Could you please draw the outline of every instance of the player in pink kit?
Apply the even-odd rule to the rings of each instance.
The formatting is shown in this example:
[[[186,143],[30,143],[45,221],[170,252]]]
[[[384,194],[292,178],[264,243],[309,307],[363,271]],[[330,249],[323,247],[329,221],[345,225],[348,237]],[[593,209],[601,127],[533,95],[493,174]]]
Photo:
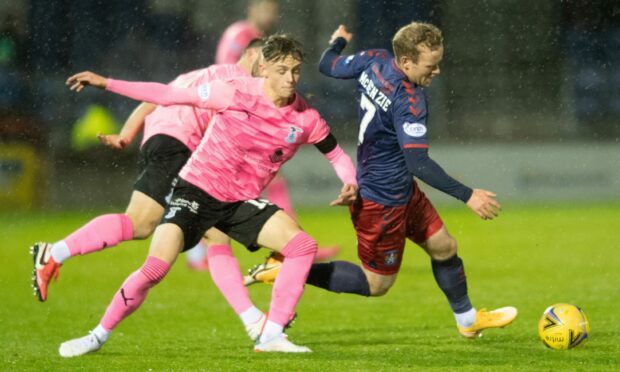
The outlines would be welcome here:
[[[37,243],[31,248],[34,261],[33,286],[36,295],[40,301],[46,301],[48,285],[52,278],[58,276],[59,268],[65,260],[72,256],[89,254],[115,245],[123,241],[146,238],[150,236],[161,219],[166,205],[166,197],[170,194],[173,180],[199,143],[206,129],[207,117],[212,114],[209,110],[190,106],[159,106],[149,103],[142,103],[134,110],[119,135],[100,136],[101,142],[112,148],[121,149],[129,145],[144,126],[144,133],[140,154],[140,160],[142,171],[135,184],[130,202],[125,213],[99,216],[57,243]],[[197,87],[212,80],[250,75],[256,67],[262,41],[258,40],[249,46],[238,64],[213,66],[181,75],[169,85],[178,87]],[[212,232],[210,236],[222,241],[221,237]]]
[[[116,326],[139,307],[152,287],[161,281],[180,252],[193,246],[210,227],[215,227],[248,247],[260,245],[282,253],[285,258],[274,286],[267,321],[262,316],[255,324],[259,335],[254,350],[272,352],[310,352],[309,348],[293,344],[283,333],[283,327],[292,317],[317,248],[316,243],[290,216],[268,201],[257,198],[285,162],[292,158],[301,144],[314,144],[329,160],[344,185],[339,196],[332,204],[350,205],[356,198],[357,189],[354,165],[337,143],[324,120],[295,91],[300,74],[303,55],[300,44],[287,36],[276,35],[267,39],[262,51],[264,57],[259,67],[265,79],[247,78],[214,81],[196,88],[180,88],[154,83],[133,83],[109,79],[87,72],[74,75],[66,83],[78,91],[88,84],[139,100],[152,102],[160,105],[187,104],[217,110],[200,144],[181,171],[161,224],[156,228],[147,259],[143,266],[129,277],[115,295],[100,323],[89,335],[63,343],[59,351],[63,357],[79,356],[99,349]],[[235,275],[236,287],[224,294],[233,306],[246,307],[245,313],[259,311],[252,304],[243,288],[242,277],[237,265]]]
[[[216,56],[216,63],[236,63],[242,50],[252,38],[263,36],[273,29],[278,20],[278,0],[249,0],[247,12],[247,19],[235,22],[225,30],[218,44]],[[286,180],[278,174],[267,187],[265,192],[267,199],[277,205],[295,219],[297,218],[291,200]],[[324,246],[320,247],[315,260],[322,261],[338,254],[340,246]],[[282,260],[282,256],[273,252],[263,264],[267,267]]]
[[[278,20],[278,3],[274,0],[250,0],[247,11],[247,19],[240,21],[234,23],[225,30],[218,44],[216,56],[216,63],[236,63],[243,49],[252,38],[263,36],[269,32],[274,27]],[[280,176],[276,176],[265,191],[267,199],[279,206],[292,217],[297,218],[291,202],[287,184],[285,179]],[[330,257],[338,253],[339,247],[329,247],[320,251],[324,254],[328,252]]]
[[[241,56],[243,51],[251,40],[265,36],[276,24],[278,20],[278,4],[277,0],[250,0],[247,9],[247,19],[236,22],[231,25],[226,29],[218,43],[215,60],[216,64],[233,64],[237,62]]]

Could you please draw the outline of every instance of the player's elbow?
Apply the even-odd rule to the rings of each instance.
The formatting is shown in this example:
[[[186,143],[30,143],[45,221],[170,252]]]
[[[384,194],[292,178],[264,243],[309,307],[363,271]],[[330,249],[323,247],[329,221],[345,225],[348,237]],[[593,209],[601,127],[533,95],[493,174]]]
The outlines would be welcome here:
[[[338,56],[339,55],[333,55],[327,51],[321,56],[321,58],[319,62],[319,72],[320,72],[324,75],[328,76],[332,76],[332,65],[334,61]]]
[[[319,64],[319,72],[324,75],[329,76],[330,76],[331,68],[331,63],[326,62],[326,58],[322,58]]]

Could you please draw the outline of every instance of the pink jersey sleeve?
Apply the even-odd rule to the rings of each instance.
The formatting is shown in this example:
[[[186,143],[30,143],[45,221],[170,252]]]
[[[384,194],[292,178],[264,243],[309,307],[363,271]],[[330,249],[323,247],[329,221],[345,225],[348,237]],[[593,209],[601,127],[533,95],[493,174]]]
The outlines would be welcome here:
[[[163,106],[178,105],[189,105],[207,109],[222,110],[228,107],[232,104],[235,90],[232,86],[223,81],[219,80],[209,83],[200,85],[196,88],[181,88],[159,83],[145,82],[132,82],[112,79],[108,79],[106,90],[140,101],[148,102]]]
[[[312,120],[314,120],[314,125],[312,126],[312,130],[308,138],[308,143],[315,144],[323,140],[327,137],[330,132],[330,128],[325,121],[317,112],[313,110]]]

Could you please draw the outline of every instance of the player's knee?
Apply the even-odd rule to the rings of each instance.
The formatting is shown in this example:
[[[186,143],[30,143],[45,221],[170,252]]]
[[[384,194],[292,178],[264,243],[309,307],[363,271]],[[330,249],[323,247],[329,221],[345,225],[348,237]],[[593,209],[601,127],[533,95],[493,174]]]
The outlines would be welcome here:
[[[303,231],[300,231],[291,239],[289,241],[281,252],[284,257],[296,257],[310,255],[315,256],[317,249],[317,242],[310,235]]]
[[[133,238],[141,240],[141,239],[145,239],[152,235],[159,222],[159,219],[149,218],[149,216],[145,216],[140,214],[127,213],[132,222],[133,228]]]
[[[391,287],[391,284],[377,283],[369,283],[370,295],[370,296],[374,297],[378,297],[386,295]]]
[[[367,277],[370,291],[370,296],[374,297],[378,297],[386,295],[392,286],[394,282],[393,280],[389,280],[379,279],[375,277]]]
[[[446,237],[432,247],[429,251],[431,258],[435,260],[442,261],[448,259],[453,256],[457,253],[457,242],[452,236],[448,235]]]

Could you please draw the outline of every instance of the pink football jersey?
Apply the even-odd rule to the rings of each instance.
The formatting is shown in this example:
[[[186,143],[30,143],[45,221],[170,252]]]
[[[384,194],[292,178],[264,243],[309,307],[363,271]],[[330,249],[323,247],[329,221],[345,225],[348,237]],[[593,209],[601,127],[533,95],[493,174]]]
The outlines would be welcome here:
[[[200,188],[219,200],[228,202],[255,199],[274,177],[282,165],[292,158],[301,144],[315,144],[326,138],[330,131],[328,126],[316,110],[311,107],[297,93],[293,102],[285,107],[277,107],[264,95],[263,88],[264,79],[254,78],[238,78],[226,82],[236,90],[227,109],[216,114],[202,141],[180,173],[182,178]],[[209,102],[209,98],[202,94],[202,98]]]
[[[146,117],[142,145],[151,137],[158,134],[164,134],[172,137],[183,143],[193,152],[200,142],[208,124],[212,111],[204,108],[184,105],[174,105],[172,106],[158,106],[151,114]],[[179,76],[169,85],[181,88],[194,88],[217,79],[226,79],[234,77],[240,77],[249,76],[248,72],[236,64],[228,64],[226,65],[213,65],[207,68],[196,70]]]
[[[262,37],[261,33],[246,21],[238,21],[228,27],[223,34],[218,44],[215,60],[216,64],[229,64],[236,63],[240,58],[244,50],[253,39]]]
[[[296,93],[292,103],[284,107],[276,107],[264,92],[264,79],[248,77],[231,79],[227,81],[219,80],[193,88],[182,88],[156,83],[132,82],[107,79],[107,90],[138,100],[150,102],[161,105],[187,104],[218,111],[212,118],[207,130],[200,143],[180,173],[182,178],[222,201],[235,201],[255,199],[276,174],[283,163],[291,159],[301,144],[316,144],[328,136],[329,128],[317,111],[312,108]]]

